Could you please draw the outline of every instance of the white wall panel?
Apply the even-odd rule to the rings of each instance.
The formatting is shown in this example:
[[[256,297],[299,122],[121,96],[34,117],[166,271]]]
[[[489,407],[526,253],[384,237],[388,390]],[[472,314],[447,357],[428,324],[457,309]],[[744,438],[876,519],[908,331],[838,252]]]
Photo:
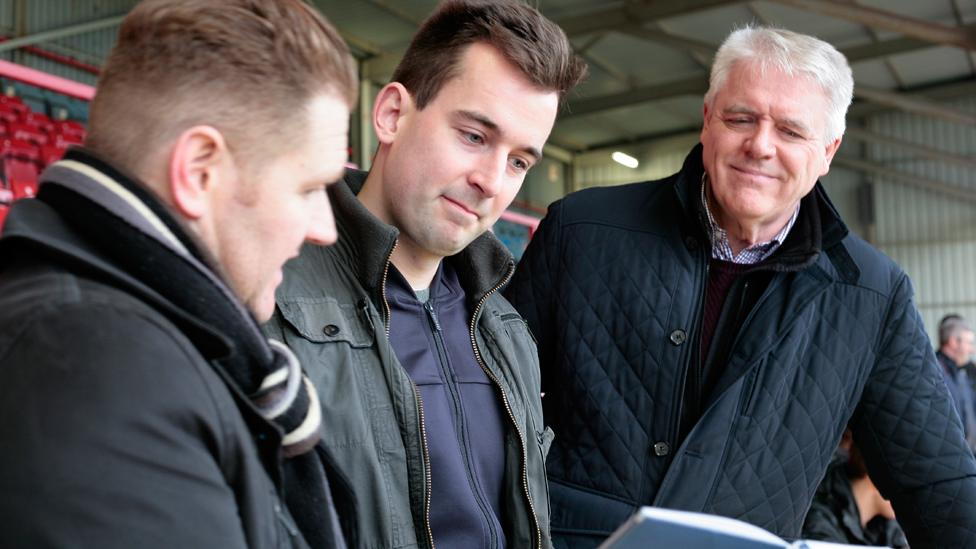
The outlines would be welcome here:
[[[945,313],[956,312],[976,322],[976,201],[966,201],[943,195],[908,184],[874,177],[877,245],[904,268],[911,277],[916,289],[916,298],[930,335],[934,339],[938,321]],[[873,117],[868,126],[872,131],[962,155],[976,158],[976,128],[906,113],[889,113]],[[882,145],[872,145],[867,148],[870,160],[884,166],[971,190],[976,198],[976,174],[965,167],[919,158],[904,150]],[[968,98],[948,105],[961,110],[976,112],[976,99]]]

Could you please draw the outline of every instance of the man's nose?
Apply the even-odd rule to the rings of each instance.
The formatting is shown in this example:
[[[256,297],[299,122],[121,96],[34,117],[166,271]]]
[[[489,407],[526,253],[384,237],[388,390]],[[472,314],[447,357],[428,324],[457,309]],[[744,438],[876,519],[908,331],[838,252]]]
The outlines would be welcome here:
[[[315,209],[312,214],[307,232],[305,237],[306,241],[319,245],[329,245],[334,244],[337,240],[337,230],[335,225],[333,212],[326,193],[323,193],[324,199]]]
[[[471,172],[469,178],[469,182],[473,185],[478,188],[483,197],[488,198],[496,196],[500,191],[503,184],[504,176],[508,161],[507,155],[499,153],[484,156],[475,168]]]
[[[769,158],[775,154],[776,147],[774,134],[775,130],[772,124],[764,123],[759,123],[748,137],[744,144],[747,154],[752,157],[757,158]]]

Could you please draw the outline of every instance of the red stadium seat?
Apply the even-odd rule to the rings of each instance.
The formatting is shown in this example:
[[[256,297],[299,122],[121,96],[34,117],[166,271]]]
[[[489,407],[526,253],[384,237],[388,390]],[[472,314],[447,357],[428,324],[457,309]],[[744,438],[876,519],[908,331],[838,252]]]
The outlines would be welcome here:
[[[11,110],[4,110],[0,107],[0,120],[6,124],[19,122],[20,118],[19,114],[15,111]]]
[[[36,196],[38,184],[38,170],[36,164],[18,159],[14,158],[9,158],[4,160],[4,171],[7,178],[15,199],[30,198]]]
[[[9,207],[6,205],[0,205],[0,233],[2,233],[3,229],[4,222],[8,212]]]
[[[38,163],[40,159],[40,150],[31,142],[15,139],[5,139],[0,144],[0,156],[3,160],[3,176],[14,195],[14,199],[27,198],[36,196],[38,173]]]
[[[39,160],[39,149],[35,144],[29,141],[13,138],[0,140],[0,157],[15,157],[31,161],[35,161]]]
[[[62,121],[55,121],[54,124],[53,134],[59,134],[65,136],[70,136],[75,137],[79,140],[78,142],[84,138],[86,132],[84,126],[75,121],[67,120]]]
[[[7,125],[10,138],[14,140],[30,141],[38,146],[42,146],[47,144],[49,139],[47,134],[39,129],[39,127],[30,125],[23,122],[12,122]]]
[[[20,98],[13,96],[8,96],[0,95],[0,110],[12,112],[20,114],[30,111],[30,108],[25,104],[24,104]]]
[[[24,124],[35,128],[46,134],[54,129],[54,125],[50,119],[44,114],[31,111],[22,114],[21,119]]]
[[[62,141],[56,141],[40,148],[40,164],[42,167],[46,167],[62,158],[69,144]]]
[[[66,148],[71,145],[82,144],[84,138],[84,134],[75,134],[71,133],[65,134],[55,132],[51,134],[51,143],[57,146]]]

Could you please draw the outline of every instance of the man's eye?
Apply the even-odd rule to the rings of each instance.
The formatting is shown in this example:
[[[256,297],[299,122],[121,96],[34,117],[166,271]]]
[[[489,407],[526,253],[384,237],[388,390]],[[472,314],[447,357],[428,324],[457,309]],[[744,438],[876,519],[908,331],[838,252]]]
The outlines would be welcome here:
[[[750,124],[753,120],[749,118],[738,117],[740,118],[727,118],[725,123],[731,126],[742,126]]]
[[[526,171],[530,168],[530,164],[524,160],[518,157],[514,157],[510,159],[511,166],[517,171]]]
[[[472,144],[476,144],[480,145],[480,144],[484,143],[484,138],[480,135],[475,133],[467,132],[463,132],[464,139]]]

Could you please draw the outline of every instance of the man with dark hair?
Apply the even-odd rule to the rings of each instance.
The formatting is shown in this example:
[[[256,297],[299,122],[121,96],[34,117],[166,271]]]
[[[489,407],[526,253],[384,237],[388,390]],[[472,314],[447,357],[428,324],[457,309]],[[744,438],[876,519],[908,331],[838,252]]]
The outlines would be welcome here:
[[[869,471],[882,494],[892,502],[912,547],[976,547],[976,466],[942,380],[903,269],[847,230],[820,183],[840,145],[853,89],[852,70],[841,53],[823,40],[779,29],[748,27],[732,32],[716,53],[704,102],[701,143],[689,153],[680,171],[662,180],[580,191],[553,204],[528,248],[506,293],[538,338],[546,416],[556,435],[548,463],[554,540],[561,546],[594,547],[642,504],[728,516],[754,523],[784,538],[794,538],[845,427],[850,424]]]
[[[257,323],[270,317],[282,265],[305,241],[330,245],[337,237],[324,187],[340,177],[346,157],[348,115],[357,88],[354,63],[336,30],[301,0],[148,0],[137,5],[124,19],[92,105],[88,140],[43,173],[38,197],[13,206],[0,244],[0,442],[0,547],[273,547],[342,546],[342,540],[320,458],[312,451],[321,433],[316,393],[288,348],[264,338]],[[315,507],[292,509],[307,518],[300,533],[279,494],[296,492],[290,482],[318,498]],[[268,141],[269,127],[286,133]]]
[[[339,515],[356,524],[349,537],[360,547],[423,547],[454,548],[545,547],[550,545],[544,459],[552,436],[543,423],[535,345],[522,320],[498,292],[515,271],[512,257],[488,230],[515,196],[527,172],[539,159],[563,95],[581,79],[585,71],[561,29],[523,2],[444,1],[419,29],[392,81],[377,94],[372,121],[380,144],[370,173],[352,172],[329,190],[341,239],[333,248],[305,247],[297,259],[288,263],[268,333],[289,343],[317,385],[328,425],[321,446],[353,493]]]
[[[972,358],[974,350],[974,331],[960,315],[948,314],[939,323],[939,347],[936,353],[946,385],[952,397],[965,431],[967,440],[972,450],[976,451],[976,400],[967,367]]]
[[[852,432],[848,429],[844,433],[834,460],[830,465],[824,478],[817,490],[811,507],[804,521],[802,537],[806,539],[857,545],[883,546],[895,549],[904,549],[908,547],[904,534],[896,519],[891,503],[882,496],[868,474],[861,453],[853,442]]]

